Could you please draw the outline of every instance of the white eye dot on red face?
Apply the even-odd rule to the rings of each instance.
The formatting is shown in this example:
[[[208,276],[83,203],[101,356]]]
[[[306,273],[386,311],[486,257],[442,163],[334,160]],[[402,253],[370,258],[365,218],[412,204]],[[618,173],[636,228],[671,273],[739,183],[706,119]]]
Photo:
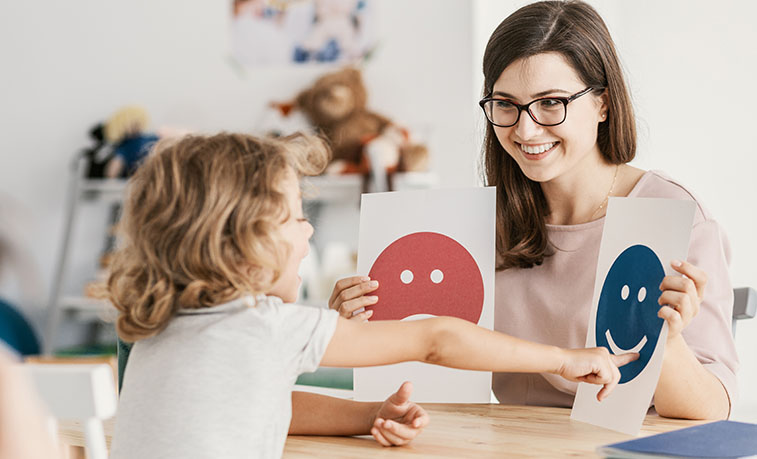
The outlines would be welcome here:
[[[405,284],[409,284],[413,281],[414,277],[412,271],[406,269],[401,272],[400,277],[401,281]]]
[[[444,275],[442,271],[438,269],[434,269],[430,274],[430,278],[433,283],[438,284],[443,280]]]
[[[645,287],[641,287],[639,291],[637,296],[638,302],[643,302],[646,297],[646,289]]]
[[[622,300],[626,300],[629,296],[630,292],[630,289],[628,285],[623,285],[622,289],[621,290],[621,296]]]

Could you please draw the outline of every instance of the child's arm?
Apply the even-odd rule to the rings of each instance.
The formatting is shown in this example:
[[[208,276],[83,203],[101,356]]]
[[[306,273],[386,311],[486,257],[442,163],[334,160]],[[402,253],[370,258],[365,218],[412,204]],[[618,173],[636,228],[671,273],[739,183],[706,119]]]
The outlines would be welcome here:
[[[406,381],[397,392],[393,394],[384,402],[358,402],[305,392],[292,392],[292,418],[288,434],[297,435],[373,435],[377,442],[385,446],[403,445],[409,442],[419,434],[428,423],[429,419],[428,414],[418,405],[409,400],[413,385]]]
[[[450,317],[439,317],[425,320],[361,322],[340,317],[334,334],[321,361],[321,365],[343,367],[383,365],[407,361],[418,361],[462,369],[487,371],[533,373],[547,372],[557,374],[569,380],[605,385],[597,396],[600,401],[607,396],[618,382],[620,375],[618,367],[638,358],[638,354],[612,355],[604,348],[580,349],[569,350],[527,341],[483,328],[466,321]]]

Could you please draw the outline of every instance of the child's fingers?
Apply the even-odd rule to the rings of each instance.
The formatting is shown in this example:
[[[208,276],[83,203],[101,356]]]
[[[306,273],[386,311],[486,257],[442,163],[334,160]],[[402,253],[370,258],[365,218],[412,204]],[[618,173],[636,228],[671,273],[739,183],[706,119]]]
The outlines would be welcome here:
[[[389,420],[385,420],[377,426],[376,426],[385,439],[394,445],[401,445],[405,444],[417,436],[417,431],[402,424]]]
[[[628,353],[619,355],[610,354],[610,358],[615,366],[620,367],[638,359],[640,354],[638,353]]]
[[[371,433],[377,442],[384,446],[391,446],[391,444],[382,434],[378,428],[374,426],[374,427],[371,428]]]
[[[362,282],[366,282],[370,280],[370,278],[366,276],[354,276],[350,277],[344,278],[337,281],[331,295],[329,299],[329,304],[333,304],[337,296],[342,292],[347,289]]]

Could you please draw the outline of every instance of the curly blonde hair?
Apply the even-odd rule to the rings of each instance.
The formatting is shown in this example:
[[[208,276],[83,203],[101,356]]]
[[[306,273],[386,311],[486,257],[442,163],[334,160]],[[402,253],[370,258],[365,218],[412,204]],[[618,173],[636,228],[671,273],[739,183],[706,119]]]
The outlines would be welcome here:
[[[165,328],[178,309],[211,307],[248,293],[255,294],[267,292],[280,275],[290,247],[279,235],[279,227],[289,216],[288,203],[279,183],[290,168],[299,176],[317,174],[323,171],[329,159],[329,150],[321,138],[298,134],[282,139],[263,139],[241,134],[223,133],[212,136],[192,136],[159,142],[155,151],[132,177],[119,228],[122,245],[115,254],[107,284],[107,297],[118,310],[117,331],[122,340],[132,342],[155,335]]]

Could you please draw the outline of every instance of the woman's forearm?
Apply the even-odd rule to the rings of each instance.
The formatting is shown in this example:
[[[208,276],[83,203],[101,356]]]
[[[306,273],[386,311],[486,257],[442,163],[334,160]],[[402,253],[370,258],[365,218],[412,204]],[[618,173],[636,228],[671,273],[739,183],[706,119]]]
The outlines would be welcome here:
[[[724,419],[728,417],[730,409],[730,402],[726,391],[718,378],[702,366],[686,343],[682,336],[679,335],[667,342],[661,374],[655,393],[654,401],[657,412],[662,416],[674,418],[693,419]]]
[[[335,435],[339,436],[360,435],[369,435],[376,413],[380,407],[381,402],[360,402],[306,392],[300,392],[294,391],[292,395],[292,417],[288,434],[295,435]]]

